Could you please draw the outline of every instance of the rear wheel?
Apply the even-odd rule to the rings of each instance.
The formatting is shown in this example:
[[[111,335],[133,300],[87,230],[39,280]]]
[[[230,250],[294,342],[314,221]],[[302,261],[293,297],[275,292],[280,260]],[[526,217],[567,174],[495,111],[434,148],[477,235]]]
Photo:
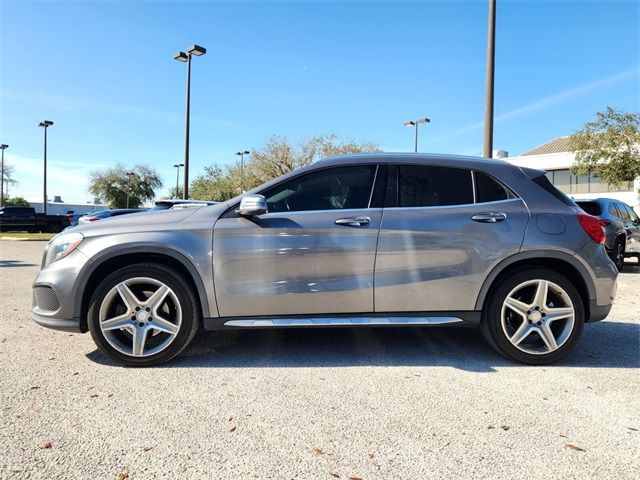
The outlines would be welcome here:
[[[481,330],[488,342],[499,352],[508,358],[524,363],[537,365],[551,363],[563,357],[575,346],[581,334],[585,316],[581,298],[575,286],[565,277],[551,270],[542,268],[528,268],[504,277],[496,287],[491,295],[483,312]]]
[[[618,271],[622,271],[624,267],[624,259],[625,255],[624,244],[624,239],[618,238],[615,242],[613,250],[610,252],[608,252],[609,256],[616,266]]]
[[[196,297],[189,287],[189,283],[179,272],[158,264],[136,264],[118,269],[103,280],[92,296],[88,311],[88,325],[93,339],[100,350],[111,359],[125,366],[153,366],[166,362],[177,355],[188,346],[197,331],[200,321],[200,315]]]

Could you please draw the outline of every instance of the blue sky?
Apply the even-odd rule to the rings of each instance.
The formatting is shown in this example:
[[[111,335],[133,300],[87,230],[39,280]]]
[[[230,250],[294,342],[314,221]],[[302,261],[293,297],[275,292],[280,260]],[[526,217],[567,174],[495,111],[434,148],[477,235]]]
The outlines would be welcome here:
[[[91,198],[86,189],[88,173],[119,162],[127,166],[145,162],[161,172],[167,191],[176,180],[172,164],[183,160],[185,65],[173,60],[173,54],[195,42],[207,48],[207,54],[192,61],[191,178],[209,164],[234,162],[233,151],[260,147],[273,133],[295,139],[315,134],[335,132],[344,137],[377,142],[386,151],[411,151],[413,131],[401,125],[406,120],[428,115],[432,122],[421,130],[420,151],[478,155],[482,152],[487,14],[487,1],[351,2],[124,2],[37,2],[0,0],[0,142],[10,144],[4,158],[16,167],[15,178],[21,183],[10,192],[34,200],[41,198],[42,158],[42,131],[36,124],[44,118],[56,122],[49,130],[49,196],[61,195],[65,201],[85,201]],[[640,1],[539,1],[531,2],[498,0],[496,61],[495,146],[515,155],[560,135],[570,134],[607,105],[637,111],[640,105]]]

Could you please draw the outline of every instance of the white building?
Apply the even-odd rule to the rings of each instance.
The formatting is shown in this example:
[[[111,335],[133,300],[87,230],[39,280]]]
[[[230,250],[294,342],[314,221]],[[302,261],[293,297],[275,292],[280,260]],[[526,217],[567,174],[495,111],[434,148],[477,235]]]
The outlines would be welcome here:
[[[55,196],[53,201],[47,201],[47,214],[54,215],[61,215],[69,213],[80,214],[89,213],[107,209],[106,205],[89,202],[85,203],[67,203],[62,200],[61,196]],[[38,202],[37,201],[33,202],[29,201],[29,205],[34,209],[36,213],[43,213],[43,205],[42,201]]]
[[[571,173],[570,168],[575,160],[575,154],[569,150],[569,136],[556,138],[519,156],[513,157],[508,157],[505,151],[496,151],[493,157],[502,159],[515,165],[545,170],[550,181],[559,189],[573,198],[578,199],[606,197],[620,200],[631,206],[640,214],[640,176],[631,182],[624,182],[616,187],[607,185],[594,175],[584,175],[576,176]]]

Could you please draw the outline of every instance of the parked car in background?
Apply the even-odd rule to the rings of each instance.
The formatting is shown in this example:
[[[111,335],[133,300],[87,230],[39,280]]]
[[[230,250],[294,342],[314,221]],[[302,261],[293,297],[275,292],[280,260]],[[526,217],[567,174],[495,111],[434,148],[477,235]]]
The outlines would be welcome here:
[[[189,208],[205,206],[214,205],[218,202],[208,201],[193,200],[175,199],[166,199],[164,200],[159,200],[155,202],[155,206],[150,209],[153,210],[165,210],[175,208]]]
[[[69,221],[66,215],[47,215],[35,212],[34,208],[22,206],[5,206],[0,209],[0,231],[18,231],[37,232],[58,233],[68,226]]]
[[[69,223],[69,227],[75,226],[78,224],[78,220],[82,217],[88,215],[87,213],[79,214],[68,213],[67,216]]]
[[[640,219],[630,206],[618,200],[609,198],[599,198],[591,200],[577,200],[576,202],[585,212],[598,218],[604,230],[606,238],[605,245],[607,252],[620,272],[624,267],[624,259],[635,257],[640,263]]]
[[[577,344],[585,323],[604,319],[612,308],[618,272],[603,247],[605,239],[600,222],[551,185],[543,171],[513,166],[502,161],[458,156],[406,154],[361,154],[322,160],[266,183],[239,197],[205,208],[173,209],[82,225],[53,239],[44,251],[41,271],[34,282],[32,318],[42,326],[69,331],[88,332],[104,355],[123,365],[148,366],[166,362],[184,350],[202,327],[211,330],[238,329],[397,326],[408,327],[466,323],[478,325],[490,345],[510,359],[535,365],[557,361]]]
[[[79,217],[78,222],[79,225],[88,223],[92,223],[99,220],[128,214],[137,213],[143,212],[149,210],[145,208],[139,209],[113,209],[105,210]]]

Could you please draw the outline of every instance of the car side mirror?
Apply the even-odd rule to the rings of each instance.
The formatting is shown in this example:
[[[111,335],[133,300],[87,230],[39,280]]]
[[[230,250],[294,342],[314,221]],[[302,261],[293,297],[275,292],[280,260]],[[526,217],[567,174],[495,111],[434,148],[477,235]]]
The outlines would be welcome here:
[[[250,194],[245,196],[241,199],[240,206],[236,211],[239,215],[245,217],[249,217],[261,215],[266,214],[268,210],[266,199],[263,195],[255,194]]]

